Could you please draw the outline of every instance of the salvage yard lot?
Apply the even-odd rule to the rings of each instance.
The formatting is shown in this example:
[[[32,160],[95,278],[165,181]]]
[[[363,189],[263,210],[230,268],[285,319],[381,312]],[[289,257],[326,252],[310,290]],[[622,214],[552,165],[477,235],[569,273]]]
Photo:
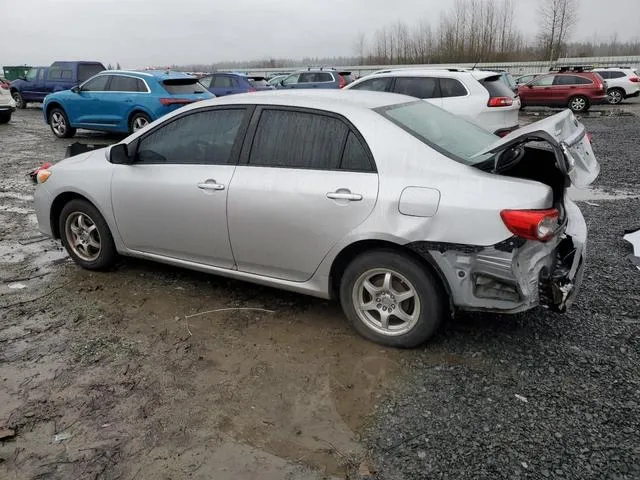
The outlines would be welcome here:
[[[636,479],[640,472],[640,273],[626,258],[632,247],[621,239],[624,230],[640,226],[640,120],[640,102],[633,100],[622,105],[625,115],[583,117],[602,168],[594,198],[580,204],[590,229],[588,264],[584,284],[574,308],[565,316],[539,309],[515,317],[466,313],[447,323],[430,344],[412,351],[391,350],[369,343],[350,330],[338,304],[138,260],[122,260],[114,273],[91,273],[72,264],[57,242],[39,239],[32,207],[32,187],[24,173],[42,163],[61,159],[69,141],[54,140],[37,107],[16,112],[11,123],[0,128],[0,428],[14,429],[15,438],[0,442],[0,478],[83,479],[208,479],[433,478],[515,478]],[[114,142],[117,137],[80,133],[83,141]],[[535,112],[527,112],[522,121],[536,121]]]

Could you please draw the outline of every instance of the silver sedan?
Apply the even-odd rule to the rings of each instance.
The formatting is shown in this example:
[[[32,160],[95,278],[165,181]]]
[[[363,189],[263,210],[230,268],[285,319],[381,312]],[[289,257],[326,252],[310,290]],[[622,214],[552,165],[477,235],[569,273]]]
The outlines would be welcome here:
[[[339,301],[354,328],[366,338],[388,346],[414,347],[431,337],[443,319],[461,309],[514,313],[544,304],[562,312],[573,300],[583,274],[587,228],[579,209],[566,195],[568,185],[586,186],[596,178],[600,170],[583,127],[568,110],[514,132],[501,139],[435,106],[402,95],[354,91],[257,92],[199,102],[163,117],[111,147],[74,156],[38,172],[35,202],[40,230],[62,241],[70,256],[85,269],[108,269],[119,255],[139,257]]]

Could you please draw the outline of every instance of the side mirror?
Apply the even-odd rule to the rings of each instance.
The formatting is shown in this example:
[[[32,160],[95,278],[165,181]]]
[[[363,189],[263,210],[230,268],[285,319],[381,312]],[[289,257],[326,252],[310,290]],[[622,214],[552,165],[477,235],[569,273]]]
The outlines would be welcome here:
[[[80,87],[76,85],[77,86],[73,86],[71,89],[72,92],[77,94],[78,93],[80,92]]]
[[[118,164],[122,165],[131,164],[132,162],[128,154],[128,150],[127,145],[123,143],[119,143],[112,146],[109,153],[109,159],[110,163],[114,164]]]

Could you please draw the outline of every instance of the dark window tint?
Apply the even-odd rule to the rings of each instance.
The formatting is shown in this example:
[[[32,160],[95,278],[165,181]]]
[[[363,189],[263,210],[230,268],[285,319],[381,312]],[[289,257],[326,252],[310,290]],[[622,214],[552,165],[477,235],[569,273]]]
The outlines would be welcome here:
[[[356,135],[351,131],[348,136],[344,151],[340,168],[344,170],[359,171],[371,171],[372,167],[369,158],[365,149]]]
[[[392,82],[392,77],[382,77],[378,78],[374,78],[367,80],[363,81],[360,83],[353,85],[350,89],[356,90],[379,91],[388,91]]]
[[[138,162],[143,163],[192,164],[211,164],[220,165],[229,163],[232,149],[245,113],[243,109],[231,109],[227,110],[215,110],[195,113],[178,119],[156,130],[141,140],[138,149]]]
[[[451,78],[440,78],[441,97],[453,97],[466,96],[468,92],[461,82],[455,79]]]
[[[613,71],[609,72],[610,76],[609,78],[613,79],[622,78],[626,76],[626,75],[624,72],[620,71]]]
[[[264,110],[261,114],[252,146],[249,160],[249,164],[259,166],[288,167],[310,169],[336,169],[339,165],[342,148],[348,129],[346,125],[338,119],[318,114],[279,110]]]
[[[231,77],[222,75],[224,76],[214,76],[213,79],[213,88],[233,88],[234,86],[233,80]]]
[[[598,71],[594,72],[597,73],[604,79],[609,79],[613,78],[612,75],[613,72],[607,71]]]
[[[171,94],[188,94],[203,93],[207,91],[204,86],[200,84],[196,78],[186,78],[182,79],[173,79],[165,80],[161,83],[166,91]]]
[[[137,78],[119,75],[113,75],[109,88],[109,91],[122,92],[139,92],[146,91],[145,87],[142,85],[142,81]]]
[[[304,72],[299,75],[298,83],[308,83],[315,82],[315,73],[311,72]]]
[[[401,94],[407,95],[422,99],[431,98],[436,98],[438,95],[437,91],[438,89],[438,82],[436,78],[424,77],[397,77],[395,83],[394,92]]]
[[[497,75],[480,80],[481,85],[489,92],[490,97],[513,97],[514,93],[504,81],[501,76]]]
[[[332,74],[327,72],[318,72],[320,73],[316,73],[316,82],[330,82],[334,81],[334,78]]]
[[[85,81],[88,79],[104,70],[103,65],[93,64],[79,64],[78,67],[78,81],[81,82]]]
[[[48,74],[48,80],[71,80],[73,76],[72,70],[68,69],[63,69],[56,67],[50,67]]]
[[[576,76],[572,75],[557,75],[555,80],[554,85],[572,85],[589,84],[593,83],[591,81],[583,77]]]
[[[109,75],[102,75],[92,79],[88,81],[82,85],[82,91],[105,91],[109,79]]]

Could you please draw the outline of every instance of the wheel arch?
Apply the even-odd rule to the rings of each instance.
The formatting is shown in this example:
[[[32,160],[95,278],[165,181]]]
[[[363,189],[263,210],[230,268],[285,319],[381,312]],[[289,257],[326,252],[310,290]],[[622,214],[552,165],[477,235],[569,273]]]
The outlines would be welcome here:
[[[152,113],[147,109],[139,105],[137,105],[132,108],[127,117],[126,127],[129,129],[131,125],[132,120],[135,115],[139,113],[146,115],[148,117],[150,122],[154,122],[154,117]]]
[[[453,298],[450,286],[444,274],[429,253],[420,254],[406,246],[385,240],[372,240],[360,240],[352,243],[343,248],[334,259],[331,266],[329,276],[329,296],[334,299],[339,299],[340,280],[350,262],[357,256],[369,251],[378,250],[391,250],[402,254],[414,260],[432,275],[447,298],[446,302],[452,314],[454,310]]]
[[[57,107],[64,111],[65,115],[69,116],[68,115],[62,104],[59,102],[54,100],[46,104],[45,109],[45,118],[48,125],[50,122],[49,117],[50,119],[50,114],[53,109]],[[71,123],[70,120],[69,118],[69,123]]]
[[[105,220],[108,223],[104,214],[98,206],[86,196],[77,192],[69,191],[58,195],[52,202],[49,214],[49,219],[53,238],[60,239],[59,223],[60,215],[65,205],[71,201],[76,199],[85,201],[97,209],[100,214]]]

